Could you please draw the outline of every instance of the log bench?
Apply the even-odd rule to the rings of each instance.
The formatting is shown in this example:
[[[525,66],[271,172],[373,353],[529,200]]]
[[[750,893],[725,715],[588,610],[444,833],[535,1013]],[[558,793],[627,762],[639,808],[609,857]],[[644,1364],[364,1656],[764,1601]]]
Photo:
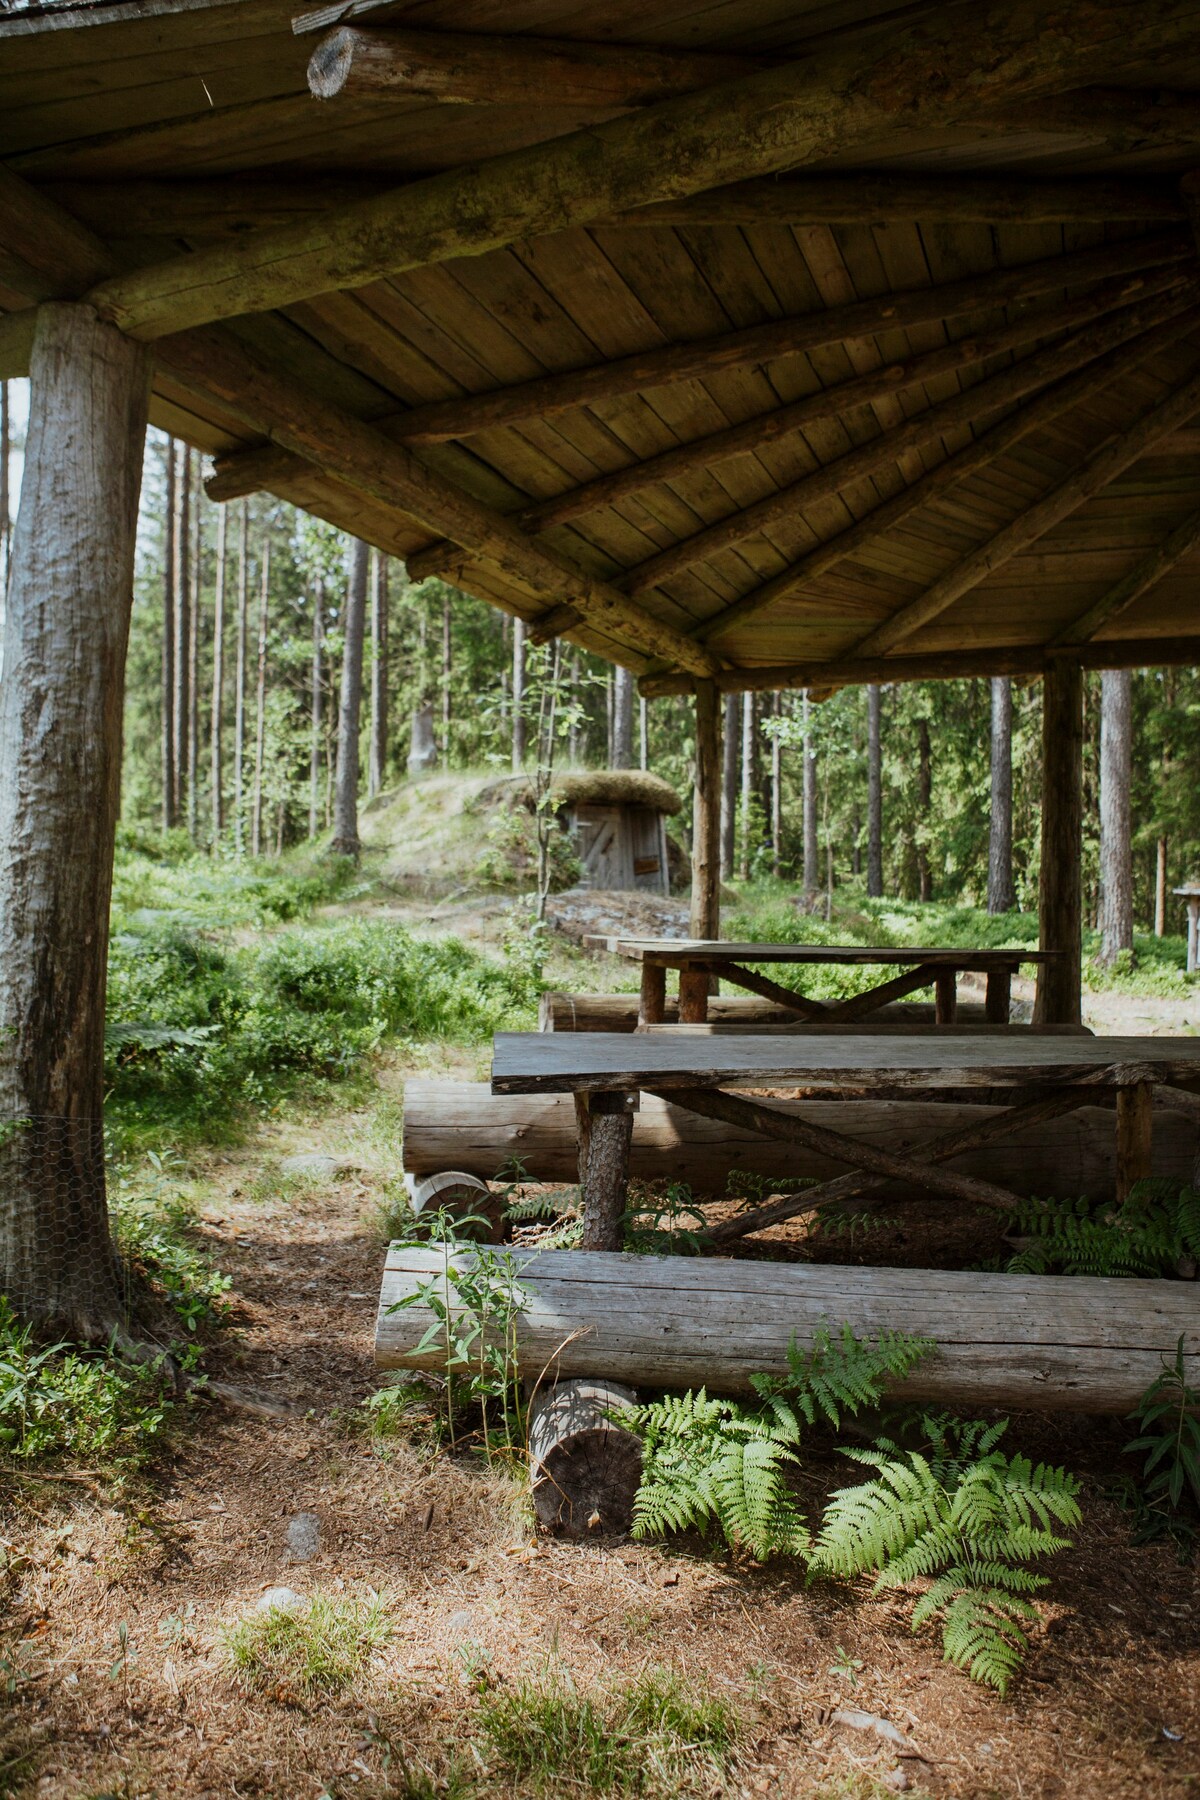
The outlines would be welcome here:
[[[652,1387],[701,1386],[720,1392],[745,1392],[752,1372],[786,1374],[790,1338],[806,1349],[819,1328],[847,1325],[863,1339],[893,1330],[935,1338],[937,1349],[890,1391],[907,1399],[971,1410],[989,1406],[1124,1414],[1130,1410],[1183,1338],[1190,1382],[1200,1385],[1200,1322],[1192,1283],[1132,1279],[1110,1280],[894,1269],[595,1253],[515,1251],[523,1303],[516,1322],[516,1356],[520,1375],[541,1385],[602,1370],[605,1380]],[[391,1311],[445,1266],[443,1248],[393,1244],[387,1256],[376,1328],[375,1359],[381,1369],[439,1367],[441,1346],[417,1349],[434,1316],[422,1303]]]
[[[912,1035],[724,1036],[645,1032],[632,1034],[500,1033],[494,1039],[492,1090],[496,1095],[572,1094],[579,1141],[585,1248],[617,1249],[626,1199],[633,1117],[645,1092],[695,1115],[841,1161],[850,1173],[722,1222],[712,1234],[719,1243],[817,1206],[858,1196],[891,1179],[972,1204],[1011,1210],[1019,1195],[992,1179],[947,1169],[946,1162],[1111,1095],[1115,1101],[1115,1188],[1118,1201],[1152,1170],[1155,1086],[1188,1092],[1200,1084],[1200,1041],[1192,1038],[950,1034]],[[879,1147],[736,1090],[784,1089],[844,1102],[847,1096],[905,1092],[936,1106],[975,1088],[992,1102],[988,1117],[965,1127],[945,1124],[913,1149]],[[995,1096],[1008,1093],[1014,1104],[995,1105]]]
[[[452,1170],[485,1182],[523,1172],[530,1181],[575,1183],[579,1174],[574,1100],[570,1094],[494,1095],[485,1083],[411,1079],[405,1086],[403,1156],[405,1172],[415,1186]],[[827,1181],[846,1166],[820,1152],[697,1115],[654,1095],[644,1095],[633,1119],[628,1173],[636,1179],[685,1181],[697,1196],[722,1195],[734,1169],[765,1178],[808,1177]],[[963,1154],[952,1161],[956,1170],[994,1180],[1018,1195],[1111,1197],[1115,1182],[1115,1142],[1111,1107],[1089,1106],[1029,1125],[1019,1134]],[[848,1101],[779,1099],[778,1109],[883,1148],[914,1145],[944,1129],[967,1129],[990,1118],[991,1108],[978,1103],[931,1103],[921,1100]],[[1190,1179],[1198,1127],[1190,1114],[1172,1109],[1169,1098],[1154,1105],[1151,1173],[1184,1184]],[[878,1191],[881,1200],[912,1194],[912,1183],[890,1182]],[[437,1203],[445,1203],[450,1192],[443,1184]],[[477,1208],[481,1199],[468,1193],[468,1204]]]
[[[638,993],[578,994],[550,990],[542,995],[539,1006],[540,1031],[631,1032],[638,1028],[640,999]],[[706,1019],[713,1024],[783,1024],[797,1020],[794,1010],[748,994],[709,996],[706,1003]],[[872,1014],[872,1022],[931,1026],[937,1020],[934,1002],[898,1001],[883,1005]],[[960,1000],[957,1005],[957,1022],[981,1024],[988,1020],[984,1001]],[[679,1001],[676,995],[664,996],[662,1020],[673,1023],[679,1021]]]

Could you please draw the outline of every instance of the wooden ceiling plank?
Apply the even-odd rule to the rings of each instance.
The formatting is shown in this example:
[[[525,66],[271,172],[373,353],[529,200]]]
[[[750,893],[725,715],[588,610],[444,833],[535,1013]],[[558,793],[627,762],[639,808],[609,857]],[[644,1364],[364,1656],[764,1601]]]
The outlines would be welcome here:
[[[321,101],[338,97],[388,99],[419,97],[460,105],[536,105],[552,94],[556,105],[576,106],[594,113],[607,113],[645,106],[756,72],[764,66],[756,59],[715,54],[655,51],[632,45],[539,38],[413,30],[391,25],[375,30],[341,24],[316,45],[307,70],[310,92]]]
[[[961,451],[845,529],[819,544],[779,577],[746,594],[704,624],[697,635],[711,643],[778,602],[787,601],[847,559],[862,552],[872,541],[896,530],[906,520],[988,468],[1012,446],[1079,404],[1094,386],[1094,370],[1086,366],[1075,375],[1066,377],[981,435]]]
[[[1133,338],[1137,361],[1179,332],[1178,315],[1195,307],[1200,291],[1194,284],[1181,293],[1174,291],[1138,307],[1128,308],[1010,365],[995,375],[866,442],[789,486],[677,543],[629,572],[622,584],[634,595],[662,585],[685,569],[762,532],[774,523],[881,471],[907,451],[935,443],[945,431],[974,423],[1087,364],[1093,364],[1098,387],[1116,378],[1130,359],[1118,351]],[[1168,335],[1161,340],[1152,333],[1160,328]]]
[[[379,502],[409,514],[432,532],[443,533],[553,601],[570,600],[582,615],[602,620],[641,650],[679,662],[684,655],[695,659],[695,649],[682,634],[659,622],[609,586],[535,545],[501,516],[443,480],[404,449],[342,409],[273,374],[223,332],[203,331],[165,339],[159,346],[159,359],[183,385],[203,395],[214,395],[253,428]],[[703,672],[711,672],[716,662],[705,651]]]
[[[887,653],[985,580],[988,576],[1110,482],[1158,440],[1188,423],[1200,409],[1200,372],[1163,402],[1147,411],[1124,433],[1102,445],[1069,477],[949,571],[917,600],[898,612],[859,646],[864,657]]]
[[[1184,558],[1200,545],[1200,509],[1184,519],[1167,538],[1083,613],[1053,639],[1053,647],[1064,647],[1085,642],[1094,637],[1101,627],[1123,612],[1154,587]]]
[[[925,286],[902,293],[890,293],[690,342],[673,344],[577,370],[419,409],[404,424],[405,441],[419,444],[459,437],[526,417],[544,416],[659,385],[710,377],[718,373],[913,324],[976,313],[990,307],[1017,303],[1078,284],[1082,285],[1192,260],[1196,251],[1190,232],[1183,230],[1111,244],[1075,257],[1055,257],[934,288]]]
[[[261,233],[100,284],[92,298],[99,311],[135,338],[147,339],[238,313],[264,310],[333,289],[359,286],[395,270],[496,247],[525,235],[587,222],[637,206],[811,163],[877,137],[899,123],[916,130],[1071,87],[1143,53],[1164,57],[1176,46],[1195,46],[1199,25],[1190,0],[1116,0],[1073,21],[1072,31],[1048,31],[1025,10],[994,0],[952,0],[945,6],[874,34],[835,36],[802,59],[636,111],[606,123],[412,184],[314,222]]]
[[[526,529],[538,531],[615,503],[653,483],[671,481],[698,467],[706,467],[748,452],[821,419],[840,416],[936,378],[968,368],[1033,341],[1085,326],[1130,301],[1129,281],[1122,277],[1065,306],[1041,313],[1029,311],[999,329],[959,338],[936,350],[912,355],[807,395],[801,399],[599,477],[527,509],[521,517]],[[1137,297],[1166,291],[1181,280],[1175,270],[1168,267],[1145,276]]]

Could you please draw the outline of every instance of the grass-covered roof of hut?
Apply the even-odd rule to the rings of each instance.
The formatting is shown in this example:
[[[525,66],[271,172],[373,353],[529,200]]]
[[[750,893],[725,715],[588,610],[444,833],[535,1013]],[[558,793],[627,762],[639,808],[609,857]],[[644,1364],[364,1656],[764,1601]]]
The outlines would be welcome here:
[[[671,816],[681,810],[683,802],[676,790],[662,777],[643,770],[609,769],[578,771],[555,778],[552,791],[555,801],[565,805],[614,805],[647,807]]]

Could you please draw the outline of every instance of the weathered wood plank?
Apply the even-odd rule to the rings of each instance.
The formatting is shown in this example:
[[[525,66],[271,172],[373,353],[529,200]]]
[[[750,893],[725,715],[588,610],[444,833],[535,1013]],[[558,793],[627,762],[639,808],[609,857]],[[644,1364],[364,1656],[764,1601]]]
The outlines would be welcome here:
[[[722,1037],[700,1046],[684,1038],[653,1034],[497,1033],[494,1040],[492,1092],[515,1093],[650,1089],[746,1084],[800,1088],[867,1089],[882,1086],[921,1089],[1021,1086],[1037,1083],[1115,1087],[1141,1081],[1184,1084],[1200,1079],[1200,1039],[1172,1037],[1010,1038],[935,1034],[923,1038],[889,1037],[876,1040],[838,1036],[771,1038]]]
[[[745,1391],[753,1371],[785,1375],[791,1337],[806,1348],[818,1330],[848,1325],[862,1339],[893,1331],[935,1337],[938,1349],[891,1391],[899,1397],[966,1408],[989,1406],[1123,1413],[1131,1409],[1183,1336],[1188,1380],[1200,1383],[1200,1338],[1191,1283],[1028,1276],[794,1265],[749,1261],[548,1252],[518,1257],[526,1303],[516,1323],[516,1355],[523,1374],[618,1379],[638,1386],[708,1386],[711,1391]],[[415,1347],[434,1318],[420,1305],[389,1311],[442,1269],[442,1252],[394,1245],[387,1256],[376,1328],[376,1363],[383,1369],[437,1364],[437,1347],[419,1358]]]

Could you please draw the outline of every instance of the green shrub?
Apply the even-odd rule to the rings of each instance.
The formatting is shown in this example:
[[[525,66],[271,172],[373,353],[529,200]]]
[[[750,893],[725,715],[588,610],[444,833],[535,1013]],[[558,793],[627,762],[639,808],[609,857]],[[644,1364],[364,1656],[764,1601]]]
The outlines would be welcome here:
[[[224,1298],[232,1279],[217,1271],[194,1235],[195,1220],[191,1206],[171,1185],[173,1158],[152,1153],[147,1158],[148,1172],[120,1172],[110,1181],[110,1204],[115,1238],[129,1273],[144,1280],[168,1305],[191,1335],[201,1328],[219,1326],[225,1322],[229,1308]]]
[[[169,1384],[160,1367],[127,1363],[108,1352],[75,1350],[64,1343],[36,1346],[31,1328],[17,1323],[6,1299],[0,1296],[0,1451],[5,1457],[26,1463],[68,1459],[75,1464],[140,1462],[170,1415]]]

